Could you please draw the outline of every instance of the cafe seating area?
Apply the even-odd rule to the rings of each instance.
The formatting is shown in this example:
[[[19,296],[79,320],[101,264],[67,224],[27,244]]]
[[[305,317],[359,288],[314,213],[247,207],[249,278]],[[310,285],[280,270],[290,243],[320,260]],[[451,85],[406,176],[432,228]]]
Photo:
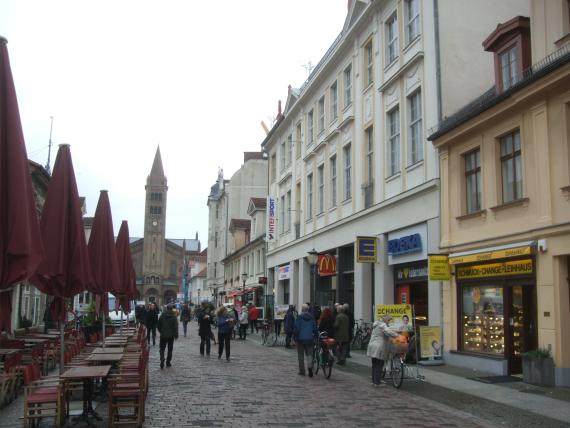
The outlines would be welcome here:
[[[98,426],[102,426],[104,418],[108,427],[131,425],[141,427],[144,420],[145,401],[148,390],[148,367],[149,351],[146,339],[146,330],[144,326],[134,327],[111,328],[103,340],[99,334],[96,341],[86,339],[82,330],[70,325],[64,329],[63,365],[60,369],[61,348],[59,330],[41,330],[15,331],[11,338],[5,335],[0,338],[0,408],[9,405],[24,393],[22,419],[25,427],[42,426],[74,426],[83,422],[90,426],[92,422],[99,421]],[[97,409],[104,409],[99,416],[95,403],[101,403]],[[82,402],[82,410],[77,407]]]

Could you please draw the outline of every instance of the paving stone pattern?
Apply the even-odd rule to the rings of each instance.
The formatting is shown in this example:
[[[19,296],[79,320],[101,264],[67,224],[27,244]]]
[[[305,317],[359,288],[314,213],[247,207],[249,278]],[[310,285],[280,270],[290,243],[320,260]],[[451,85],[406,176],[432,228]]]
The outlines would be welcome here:
[[[298,375],[296,353],[261,346],[255,337],[249,336],[247,341],[232,340],[231,361],[217,359],[217,346],[212,345],[211,358],[200,357],[196,323],[189,326],[189,338],[180,337],[175,343],[172,367],[161,370],[159,366],[158,345],[151,346],[150,367],[150,389],[147,402],[145,427],[254,427],[258,426],[279,427],[325,426],[370,427],[489,427],[488,423],[456,410],[391,387],[373,388],[367,379],[358,375],[334,370],[329,381],[320,373],[313,378]]]

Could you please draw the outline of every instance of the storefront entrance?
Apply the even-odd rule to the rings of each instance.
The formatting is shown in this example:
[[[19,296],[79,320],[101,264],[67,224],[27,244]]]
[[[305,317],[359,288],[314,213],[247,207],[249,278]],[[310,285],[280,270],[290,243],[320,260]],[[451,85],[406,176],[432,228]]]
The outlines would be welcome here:
[[[396,304],[412,304],[414,307],[415,322],[417,326],[422,325],[429,326],[428,317],[428,287],[427,262],[423,261],[422,262],[404,265],[394,265],[395,301]]]
[[[536,347],[537,340],[536,317],[536,288],[533,273],[533,260],[527,259],[504,262],[462,266],[458,266],[456,272],[458,287],[459,334],[458,341],[460,350],[467,353],[482,354],[492,357],[503,358],[507,360],[509,374],[522,373],[522,353]],[[497,278],[485,278],[485,276],[497,276]]]

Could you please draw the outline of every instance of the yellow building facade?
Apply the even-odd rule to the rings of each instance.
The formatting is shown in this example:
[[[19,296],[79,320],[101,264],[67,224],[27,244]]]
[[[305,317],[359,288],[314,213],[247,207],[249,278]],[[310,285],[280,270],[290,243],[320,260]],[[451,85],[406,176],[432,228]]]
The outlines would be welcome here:
[[[439,152],[441,183],[441,253],[449,255],[452,275],[450,281],[442,281],[444,314],[443,330],[446,363],[504,374],[521,373],[521,353],[541,347],[551,350],[555,366],[556,385],[570,386],[570,58],[568,4],[562,1],[532,2],[531,17],[516,17],[498,26],[482,44],[495,57],[496,85],[472,103],[442,122],[430,138]]]

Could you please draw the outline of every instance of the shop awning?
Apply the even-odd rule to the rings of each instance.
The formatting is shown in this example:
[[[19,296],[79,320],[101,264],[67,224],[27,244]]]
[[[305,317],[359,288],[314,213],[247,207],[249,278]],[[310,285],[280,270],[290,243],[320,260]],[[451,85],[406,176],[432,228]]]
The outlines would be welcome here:
[[[528,241],[519,243],[493,247],[482,249],[449,254],[449,263],[450,265],[467,263],[515,257],[533,254],[533,249],[536,244],[536,241]]]

